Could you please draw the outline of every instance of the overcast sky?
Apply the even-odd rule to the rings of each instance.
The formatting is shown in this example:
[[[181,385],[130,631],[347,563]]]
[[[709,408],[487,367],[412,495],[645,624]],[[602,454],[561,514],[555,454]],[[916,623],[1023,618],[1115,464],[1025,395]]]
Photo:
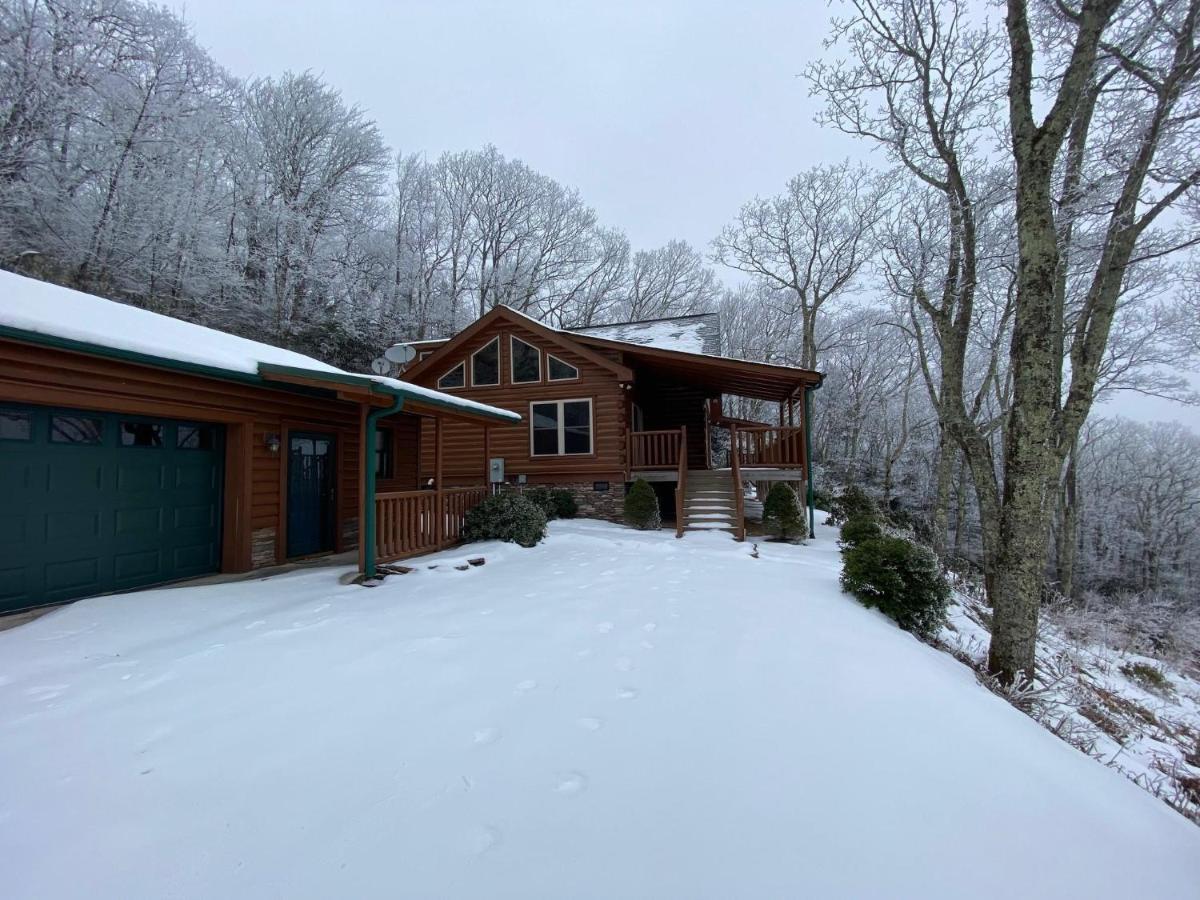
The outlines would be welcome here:
[[[604,223],[625,229],[636,249],[655,246],[682,237],[702,249],[748,198],[778,192],[792,174],[813,165],[866,154],[864,146],[813,124],[815,105],[800,74],[807,61],[820,54],[830,8],[823,2],[532,2],[335,0],[196,0],[174,4],[193,25],[198,41],[236,76],[265,76],[311,68],[374,118],[392,149],[436,155],[494,143],[502,153],[579,190]],[[1181,418],[1198,427],[1200,414],[1174,404],[1126,396],[1114,404],[1122,414],[1143,418]]]

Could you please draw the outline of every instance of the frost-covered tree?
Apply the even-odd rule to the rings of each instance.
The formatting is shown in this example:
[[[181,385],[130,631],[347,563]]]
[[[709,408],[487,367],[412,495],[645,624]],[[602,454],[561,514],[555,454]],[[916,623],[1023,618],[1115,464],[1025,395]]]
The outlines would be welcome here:
[[[873,252],[873,225],[883,213],[887,181],[869,167],[847,163],[816,167],[791,178],[784,192],[768,199],[757,198],[743,206],[734,222],[724,228],[713,244],[715,260],[760,279],[773,290],[778,305],[787,312],[799,335],[799,364],[814,370],[818,365],[817,333],[822,307],[832,298],[850,293]]]

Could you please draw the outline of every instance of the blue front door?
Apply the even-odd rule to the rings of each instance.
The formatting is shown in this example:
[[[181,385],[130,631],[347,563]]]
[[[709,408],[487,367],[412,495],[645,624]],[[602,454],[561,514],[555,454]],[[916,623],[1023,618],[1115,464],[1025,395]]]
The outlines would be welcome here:
[[[335,437],[331,434],[308,432],[290,432],[288,441],[287,546],[287,557],[300,557],[333,550],[335,546],[335,491],[336,469]]]

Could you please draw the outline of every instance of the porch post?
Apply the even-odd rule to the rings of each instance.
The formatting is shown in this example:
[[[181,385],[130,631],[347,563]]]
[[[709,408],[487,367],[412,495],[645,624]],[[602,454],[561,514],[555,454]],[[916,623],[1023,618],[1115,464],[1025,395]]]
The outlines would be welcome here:
[[[807,484],[807,500],[810,538],[815,538],[815,496],[812,471],[811,450],[811,387],[806,385],[802,395],[803,411],[803,426],[805,442],[804,448],[805,460],[805,477]]]
[[[405,402],[401,396],[394,395],[392,405],[367,412],[365,406],[360,441],[360,483],[362,487],[360,501],[361,506],[359,543],[363,574],[368,577],[376,575],[376,494],[375,435],[378,420],[401,411]]]
[[[360,405],[359,428],[359,445],[358,488],[360,503],[360,510],[358,526],[358,571],[366,573],[366,545],[367,529],[366,525],[367,489],[367,481],[366,474],[369,461],[367,434],[367,420],[369,405],[364,403]]]
[[[435,543],[438,548],[442,546],[445,524],[445,517],[442,468],[443,458],[443,435],[442,420],[439,415],[435,420],[435,498],[434,502],[435,512]]]

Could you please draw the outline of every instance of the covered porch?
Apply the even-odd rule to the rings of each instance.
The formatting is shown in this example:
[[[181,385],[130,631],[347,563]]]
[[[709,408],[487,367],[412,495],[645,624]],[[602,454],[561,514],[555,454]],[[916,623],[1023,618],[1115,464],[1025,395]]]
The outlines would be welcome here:
[[[358,562],[360,571],[369,577],[383,564],[442,549],[460,542],[467,512],[483,501],[491,491],[489,472],[491,427],[521,423],[521,415],[398,380],[381,377],[316,373],[274,366],[269,373],[270,379],[337,389],[338,398],[359,404],[358,478],[360,515]],[[448,486],[443,477],[443,426],[451,421],[477,428],[484,455],[475,484]],[[431,476],[422,477],[419,464],[421,422],[431,422],[434,436],[434,463]]]
[[[673,483],[677,532],[725,527],[741,540],[745,534],[745,483],[793,482],[808,505],[811,532],[813,514],[808,415],[811,392],[821,387],[820,373],[789,367],[710,356],[660,352],[648,347],[626,352],[625,361],[634,367],[638,377],[631,397],[630,426],[626,436],[626,466],[628,479],[640,478],[653,483]],[[778,423],[748,420],[729,415],[723,407],[723,395],[763,400],[778,406]]]

